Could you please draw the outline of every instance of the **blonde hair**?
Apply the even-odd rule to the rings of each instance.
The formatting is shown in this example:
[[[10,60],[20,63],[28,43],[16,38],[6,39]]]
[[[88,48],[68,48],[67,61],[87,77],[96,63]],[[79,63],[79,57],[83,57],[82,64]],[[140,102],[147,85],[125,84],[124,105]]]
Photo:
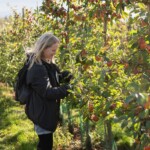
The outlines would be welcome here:
[[[59,39],[50,32],[46,32],[48,33],[45,33],[41,36],[39,38],[35,44],[34,48],[29,51],[25,52],[27,53],[28,56],[29,54],[29,63],[30,61],[29,70],[33,65],[35,63],[42,64],[41,58],[44,50],[48,47],[51,47],[53,44],[61,42],[59,40]]]

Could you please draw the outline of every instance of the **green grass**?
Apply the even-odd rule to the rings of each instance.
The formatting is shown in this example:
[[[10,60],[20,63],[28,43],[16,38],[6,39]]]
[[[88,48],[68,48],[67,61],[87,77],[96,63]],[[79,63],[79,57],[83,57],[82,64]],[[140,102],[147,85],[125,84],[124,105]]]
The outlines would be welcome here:
[[[0,133],[0,150],[32,150],[36,149],[37,140],[37,136],[36,136],[33,128],[33,124],[28,120],[24,112],[24,106],[20,106],[18,103],[13,100],[12,95],[12,89],[3,85],[1,85],[0,90]]]
[[[13,92],[12,88],[0,83],[0,150],[36,150],[36,146],[38,142],[38,138],[35,132],[33,127],[33,123],[26,117],[24,110],[24,106],[22,106],[13,99]],[[72,140],[72,135],[69,133],[67,128],[63,127],[58,127],[55,133],[54,134],[54,150],[56,150],[60,148],[58,147],[64,148],[69,147],[70,143]]]

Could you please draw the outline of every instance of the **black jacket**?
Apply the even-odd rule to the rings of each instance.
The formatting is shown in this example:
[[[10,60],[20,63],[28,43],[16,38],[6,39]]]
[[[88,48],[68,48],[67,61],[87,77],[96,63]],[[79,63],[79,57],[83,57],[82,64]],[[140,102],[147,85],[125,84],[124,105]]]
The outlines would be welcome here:
[[[57,66],[53,64],[48,64],[44,62],[43,63],[42,65],[38,64],[34,64],[30,70],[28,70],[27,77],[27,83],[31,88],[32,93],[28,102],[26,106],[26,113],[29,119],[31,120],[36,124],[47,130],[52,131],[54,132],[56,129],[59,117],[59,111],[60,103],[60,99],[62,99],[66,97],[68,93],[67,90],[68,90],[68,86],[66,85],[59,86],[59,83],[56,78],[56,72],[58,72]]]

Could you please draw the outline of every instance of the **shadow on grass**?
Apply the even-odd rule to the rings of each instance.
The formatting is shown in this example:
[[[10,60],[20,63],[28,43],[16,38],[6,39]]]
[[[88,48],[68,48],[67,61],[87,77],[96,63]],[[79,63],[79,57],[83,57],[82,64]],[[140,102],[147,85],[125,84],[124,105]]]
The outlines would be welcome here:
[[[5,112],[5,111],[13,106],[17,106],[17,103],[15,101],[8,97],[2,97],[1,95],[0,100],[0,112],[1,114]]]
[[[12,134],[8,135],[10,134],[6,135],[5,136],[1,142],[0,140],[0,145],[5,144],[5,145],[10,144],[8,145],[15,143],[13,142],[17,142],[17,140],[18,136],[22,133],[20,132],[17,133],[13,135]]]
[[[14,111],[16,110],[11,109],[16,106],[17,106],[16,102],[14,101],[10,98],[4,97],[0,97],[0,116],[1,114],[0,121],[0,130],[5,129],[10,125],[11,125],[13,120],[10,119],[10,116],[13,115],[18,114]],[[18,115],[18,117],[22,117],[20,116]],[[17,118],[17,115],[16,116]]]
[[[16,150],[36,150],[37,141],[36,143],[33,139],[33,142],[32,139],[28,139],[30,140],[28,142],[24,142],[19,145],[21,146],[16,147]]]
[[[2,139],[4,140],[0,141],[0,149],[4,149],[2,150],[9,149],[13,149],[14,146],[15,148],[15,150],[35,150],[33,149],[37,150],[36,149],[37,142],[33,139],[33,142],[32,139],[27,139],[29,140],[28,142],[24,142],[18,141],[18,137],[23,133],[21,132],[20,132],[16,133],[16,134],[12,136],[13,135],[7,135]]]
[[[15,100],[10,97],[3,96],[3,92],[0,88],[0,150],[34,150],[34,149],[36,150],[37,140],[34,139],[33,136],[30,135],[31,137],[29,137],[28,142],[25,142],[27,141],[26,137],[27,138],[26,131],[29,133],[30,133],[28,127],[27,129],[25,132],[24,127],[22,124],[27,118],[24,111],[24,108],[17,103],[16,104]],[[9,90],[8,93],[9,95]],[[25,137],[25,140],[24,139]]]

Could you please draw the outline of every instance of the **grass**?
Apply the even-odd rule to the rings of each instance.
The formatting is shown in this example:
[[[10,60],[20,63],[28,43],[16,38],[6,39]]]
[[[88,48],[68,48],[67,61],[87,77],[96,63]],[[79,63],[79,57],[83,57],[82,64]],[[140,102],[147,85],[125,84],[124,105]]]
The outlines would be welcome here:
[[[33,128],[33,124],[28,120],[24,112],[24,106],[20,106],[18,103],[13,100],[12,88],[8,87],[3,84],[1,84],[0,87],[0,115],[1,113],[0,122],[0,150],[32,150],[36,149],[37,140],[37,136],[36,136]]]
[[[34,130],[32,122],[28,119],[27,118],[24,112],[24,106],[19,105],[13,98],[13,92],[12,88],[0,83],[0,150],[36,150],[36,146],[38,142],[38,139],[36,134]],[[62,131],[62,127],[58,127],[55,133],[54,134],[54,149],[59,149],[59,147],[64,147],[64,148],[69,146],[72,139],[72,135],[67,131],[68,130],[63,128],[63,133]]]

